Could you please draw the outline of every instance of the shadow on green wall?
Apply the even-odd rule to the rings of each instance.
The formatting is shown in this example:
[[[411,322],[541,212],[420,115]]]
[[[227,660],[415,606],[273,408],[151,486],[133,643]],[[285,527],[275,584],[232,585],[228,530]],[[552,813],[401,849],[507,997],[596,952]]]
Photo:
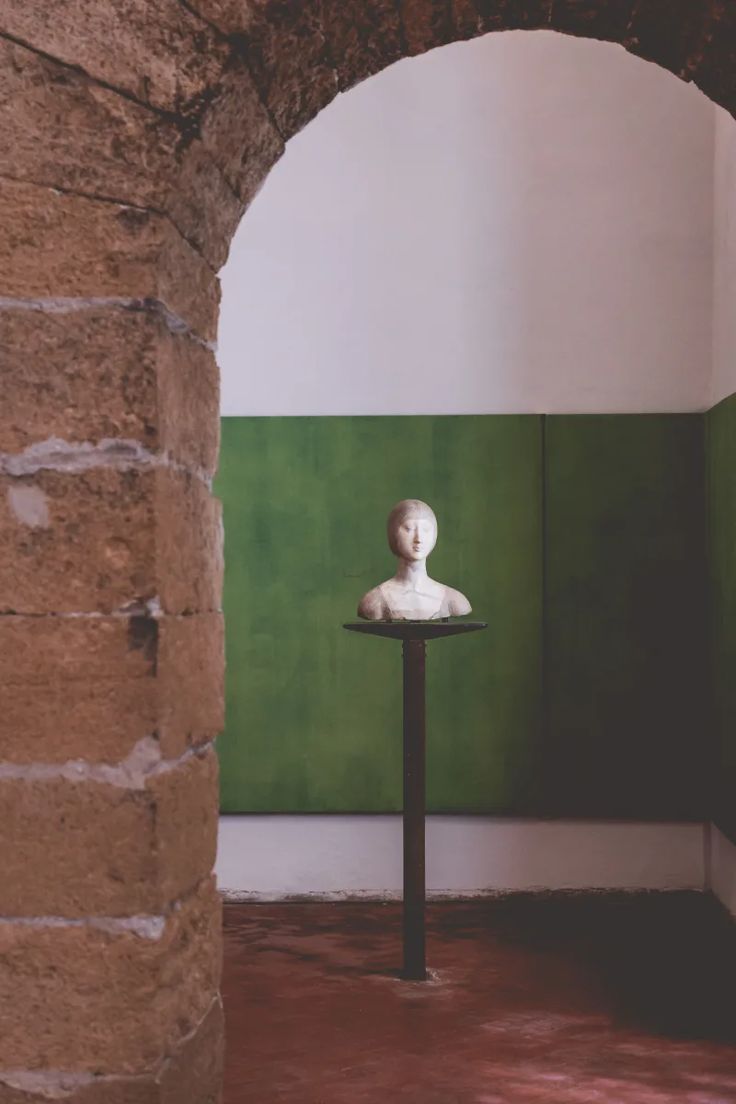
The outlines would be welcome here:
[[[712,409],[707,416],[709,536],[709,571],[713,668],[714,727],[718,750],[714,783],[714,817],[719,827],[736,843],[736,396],[732,396]]]

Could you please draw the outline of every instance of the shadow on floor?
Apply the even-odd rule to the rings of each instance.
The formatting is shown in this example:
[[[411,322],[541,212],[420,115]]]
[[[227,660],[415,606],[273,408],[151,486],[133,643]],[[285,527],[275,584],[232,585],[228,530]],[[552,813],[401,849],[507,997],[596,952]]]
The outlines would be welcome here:
[[[736,926],[712,898],[696,893],[516,896],[493,900],[432,904],[428,909],[428,960],[434,979],[424,984],[397,980],[401,958],[400,905],[389,904],[226,905],[224,993],[228,1044],[224,1104],[595,1104],[736,1104]]]

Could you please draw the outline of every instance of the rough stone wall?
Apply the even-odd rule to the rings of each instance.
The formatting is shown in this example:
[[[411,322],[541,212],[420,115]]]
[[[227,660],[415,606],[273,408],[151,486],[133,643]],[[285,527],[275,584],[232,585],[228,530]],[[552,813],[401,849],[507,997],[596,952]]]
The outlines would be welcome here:
[[[5,0],[0,15],[0,677],[0,1104],[204,1104],[218,1100],[222,1026],[219,996],[219,905],[211,878],[217,826],[217,774],[213,742],[222,722],[221,519],[209,489],[218,447],[218,387],[214,356],[219,269],[241,215],[288,139],[336,94],[403,56],[495,29],[544,27],[613,40],[695,82],[726,108],[736,107],[736,7],[727,0],[154,0]]]

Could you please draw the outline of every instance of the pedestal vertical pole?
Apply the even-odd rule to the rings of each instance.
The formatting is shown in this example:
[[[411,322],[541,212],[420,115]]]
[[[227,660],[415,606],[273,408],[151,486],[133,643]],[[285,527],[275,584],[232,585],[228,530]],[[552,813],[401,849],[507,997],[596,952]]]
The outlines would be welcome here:
[[[404,639],[403,644],[403,728],[404,750],[403,856],[404,878],[403,932],[404,944],[404,977],[409,980],[426,980],[425,937],[425,641],[421,639]]]

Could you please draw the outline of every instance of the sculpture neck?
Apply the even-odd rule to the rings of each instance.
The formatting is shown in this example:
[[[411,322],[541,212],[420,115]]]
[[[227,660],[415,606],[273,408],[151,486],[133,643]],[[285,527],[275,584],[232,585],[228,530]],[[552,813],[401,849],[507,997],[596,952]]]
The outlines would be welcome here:
[[[426,559],[419,561],[407,561],[399,558],[395,578],[399,581],[415,586],[427,577]]]

